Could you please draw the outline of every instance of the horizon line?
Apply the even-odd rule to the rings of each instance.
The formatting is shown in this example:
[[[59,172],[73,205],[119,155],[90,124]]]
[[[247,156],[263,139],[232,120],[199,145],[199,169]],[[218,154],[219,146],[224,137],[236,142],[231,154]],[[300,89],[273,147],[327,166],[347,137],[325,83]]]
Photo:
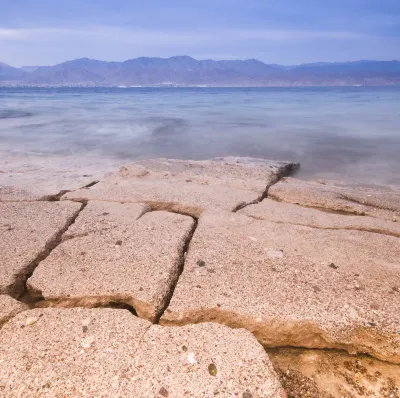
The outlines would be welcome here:
[[[167,60],[175,58],[189,58],[192,60],[199,62],[209,61],[220,62],[234,62],[236,61],[241,62],[256,61],[263,64],[267,66],[272,66],[291,67],[311,65],[326,64],[347,64],[365,62],[381,62],[385,63],[392,62],[400,62],[400,60],[396,59],[379,60],[373,59],[362,59],[350,61],[324,61],[308,62],[297,64],[290,64],[290,65],[274,63],[268,63],[261,61],[256,58],[236,59],[214,59],[210,58],[206,59],[198,59],[188,55],[175,55],[168,57],[146,56],[142,56],[131,58],[121,61],[107,61],[99,59],[84,57],[69,59],[59,63],[46,65],[28,65],[14,66],[5,62],[0,61],[0,65],[2,64],[13,68],[20,69],[29,67],[33,67],[37,68],[42,67],[52,67],[64,64],[64,63],[85,60],[98,62],[111,63],[123,63],[134,60],[143,59],[156,59]]]

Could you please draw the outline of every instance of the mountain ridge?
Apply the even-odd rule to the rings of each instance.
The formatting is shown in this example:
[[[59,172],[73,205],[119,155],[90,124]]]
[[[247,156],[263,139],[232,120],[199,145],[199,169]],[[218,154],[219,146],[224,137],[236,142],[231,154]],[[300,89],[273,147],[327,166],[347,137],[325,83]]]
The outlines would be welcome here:
[[[400,85],[400,60],[382,61],[367,60],[340,62],[321,62],[287,66],[274,64],[267,64],[256,59],[236,60],[197,60],[189,56],[174,56],[169,58],[149,57],[139,57],[120,62],[114,61],[104,61],[87,58],[81,58],[67,61],[51,66],[40,66],[30,69],[26,67],[16,68],[0,62],[0,85],[53,86],[73,85],[104,86],[134,85],[147,86],[157,86],[161,85],[186,86],[200,85],[215,86],[280,86],[385,85]]]

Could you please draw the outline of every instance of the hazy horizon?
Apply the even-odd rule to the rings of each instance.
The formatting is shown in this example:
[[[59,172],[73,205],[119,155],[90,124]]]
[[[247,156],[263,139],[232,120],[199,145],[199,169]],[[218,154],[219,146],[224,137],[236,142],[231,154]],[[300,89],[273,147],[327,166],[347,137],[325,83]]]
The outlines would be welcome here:
[[[18,65],[18,66],[5,63],[9,66],[20,68],[38,67],[45,66],[53,66],[65,63],[66,62],[82,60],[87,59],[87,60],[105,62],[111,63],[112,62],[125,62],[133,59],[148,58],[164,59],[175,58],[181,58],[188,57],[194,59],[198,61],[206,61],[210,60],[217,61],[229,61],[229,60],[225,59],[199,59],[187,54],[179,54],[177,55],[173,55],[169,57],[164,57],[152,56],[154,57],[141,56],[130,58],[121,61],[111,60],[97,59],[86,57],[77,58],[73,59],[66,59],[56,64],[42,64],[44,63],[33,65],[34,64]],[[366,62],[400,62],[400,58],[398,59],[387,59],[383,60],[369,59],[361,59],[349,61],[333,61],[329,62],[323,61],[318,61],[310,63],[290,64],[281,64],[271,63],[265,62],[255,58],[248,58],[246,59],[234,59],[230,60],[230,61],[249,61],[254,60],[262,62],[267,65],[275,65],[287,67],[291,67],[304,65],[321,64],[344,64]],[[2,61],[0,58],[0,64]]]
[[[0,9],[6,10],[0,14],[0,32],[1,62],[17,67],[35,65],[55,65],[64,61],[86,57],[93,59],[119,62],[141,56],[169,57],[178,54],[188,54],[197,59],[231,60],[236,59],[257,59],[268,64],[295,65],[306,63],[355,61],[364,59],[383,60],[400,59],[400,3],[392,0],[378,2],[371,0],[337,0],[334,4],[312,0],[306,0],[300,4],[294,0],[288,0],[283,4],[277,0],[245,2],[237,0],[206,1],[189,5],[182,0],[173,0],[166,4],[160,0],[144,3],[131,2],[122,0],[116,4],[110,0],[89,1],[83,2],[72,0],[67,3],[52,2],[48,0],[26,1],[0,0]]]

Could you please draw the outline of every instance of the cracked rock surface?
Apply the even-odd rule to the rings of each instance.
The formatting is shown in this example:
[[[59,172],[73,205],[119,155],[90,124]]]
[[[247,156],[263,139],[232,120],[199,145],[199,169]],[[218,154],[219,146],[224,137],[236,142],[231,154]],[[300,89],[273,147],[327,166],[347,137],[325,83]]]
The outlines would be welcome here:
[[[400,224],[392,221],[384,220],[369,216],[347,215],[343,215],[327,212],[322,209],[305,207],[290,203],[275,201],[270,199],[266,199],[257,204],[248,206],[238,212],[259,220],[266,220],[272,222],[307,226],[320,229],[353,230],[365,231],[398,237],[400,237]]]
[[[15,201],[26,201],[47,200],[52,199],[67,191],[81,188],[102,178],[105,172],[110,171],[120,166],[115,160],[109,159],[100,159],[87,156],[63,156],[65,157],[46,155],[46,156],[23,154],[25,155],[7,154],[2,152],[0,158],[0,202]]]
[[[400,221],[400,187],[369,187],[343,184],[327,181],[304,181],[291,178],[285,178],[270,188],[269,193],[269,197],[282,201],[310,207],[315,207],[322,208],[329,211],[334,211],[357,215],[365,215],[385,219],[391,221]]]
[[[57,396],[92,397],[128,396],[149,397],[286,397],[272,365],[277,371],[289,397],[398,397],[398,380],[395,376],[400,363],[400,188],[349,184],[326,181],[304,181],[283,177],[297,168],[293,163],[231,157],[199,161],[157,159],[135,162],[83,188],[81,177],[92,179],[92,175],[67,163],[54,183],[52,170],[45,180],[46,168],[30,169],[26,176],[3,176],[19,183],[0,188],[0,295],[0,317],[0,397],[53,397]],[[77,171],[78,183],[70,184],[71,170]],[[53,188],[71,186],[76,191],[65,193]],[[32,310],[9,295],[27,303]]]
[[[395,237],[361,231],[335,230],[326,230],[251,218],[237,213],[209,212],[201,216],[190,246],[183,273],[179,280],[169,307],[161,320],[162,324],[182,324],[206,321],[216,321],[234,327],[244,327],[253,332],[260,342],[266,346],[297,346],[313,348],[338,348],[354,352],[364,352],[388,361],[400,363],[400,316],[399,312],[400,298],[398,287],[400,283],[400,241]]]
[[[185,213],[197,217],[206,209],[223,209],[232,211],[246,204],[258,201],[262,196],[269,185],[275,182],[282,176],[288,174],[299,166],[293,163],[231,157],[201,161],[191,161],[160,159],[137,162],[125,167],[121,167],[118,173],[110,175],[91,188],[68,193],[63,198],[79,200],[90,200],[94,199],[111,201],[144,202],[155,208]]]
[[[110,302],[121,302],[131,305],[141,317],[154,321],[166,305],[171,290],[178,278],[183,259],[183,250],[195,222],[191,217],[162,211],[149,212],[137,219],[146,209],[145,205],[135,204],[120,205],[112,203],[97,203],[87,205],[65,236],[78,236],[65,240],[37,268],[28,282],[28,290],[56,304],[67,306],[93,306]],[[118,222],[121,217],[121,208],[126,210],[123,223]],[[99,218],[95,217],[94,206],[102,216]],[[92,219],[93,225],[87,222]]]
[[[105,309],[37,309],[20,314],[7,323],[0,332],[1,341],[0,350],[0,392],[5,397],[51,397],[58,396],[103,397],[131,396],[140,397],[179,397],[183,396],[202,397],[221,396],[266,397],[277,398],[285,396],[266,353],[251,334],[244,330],[232,330],[221,325],[213,324],[192,325],[182,328],[166,328],[152,325],[148,322],[132,316],[128,311]]]
[[[79,212],[82,204],[69,201],[61,202],[0,202],[0,294],[5,293],[17,297],[21,295],[24,289],[25,278],[34,268],[37,262],[47,255],[60,234],[65,230]]]
[[[28,309],[29,307],[26,305],[6,295],[0,295],[0,327],[10,319],[12,318],[19,313]]]

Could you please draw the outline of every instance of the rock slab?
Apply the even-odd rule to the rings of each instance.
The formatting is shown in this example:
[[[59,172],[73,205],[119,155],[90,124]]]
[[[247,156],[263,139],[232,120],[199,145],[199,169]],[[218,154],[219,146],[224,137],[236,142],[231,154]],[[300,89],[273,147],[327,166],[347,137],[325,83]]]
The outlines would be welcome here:
[[[284,393],[266,353],[251,334],[244,330],[232,330],[221,325],[212,324],[194,325],[181,328],[164,328],[132,316],[128,311],[107,309],[54,309],[37,309],[20,314],[6,324],[0,332],[0,359],[0,391],[2,396],[27,398],[64,396],[85,397],[181,397],[208,397],[213,396],[268,397],[275,398],[284,397]]]
[[[192,215],[197,218],[205,209],[223,209],[231,211],[260,199],[268,187],[282,176],[287,175],[298,168],[298,164],[246,158],[220,158],[204,161],[195,161],[160,159],[137,162],[120,168],[119,172],[110,175],[91,188],[78,190],[74,192],[67,193],[63,198],[77,200],[98,200],[128,202],[144,202],[159,210],[170,210]]]
[[[82,204],[69,201],[61,202],[0,202],[0,294],[8,294],[17,298],[23,293],[25,279],[41,259],[46,256],[58,239],[63,231],[67,229],[69,225],[78,214]]]
[[[396,237],[362,231],[344,230],[327,230],[255,219],[239,214],[209,212],[201,216],[195,233],[190,244],[184,270],[179,280],[169,307],[161,319],[161,324],[168,325],[215,321],[234,327],[244,327],[253,332],[259,341],[266,346],[291,346],[345,349],[352,353],[363,352],[394,363],[400,363],[400,315],[398,311],[400,304],[400,240]]]
[[[0,328],[10,319],[19,313],[28,309],[28,306],[6,295],[0,295]]]
[[[147,206],[142,204],[125,204],[102,202],[93,203],[89,202],[88,206],[82,211],[76,221],[66,233],[64,242],[57,247],[36,269],[27,284],[28,288],[32,295],[42,297],[47,300],[49,305],[74,306],[84,306],[89,307],[109,304],[113,302],[129,304],[142,317],[154,322],[164,308],[176,283],[183,263],[184,249],[196,221],[188,216],[161,211],[145,213]]]

